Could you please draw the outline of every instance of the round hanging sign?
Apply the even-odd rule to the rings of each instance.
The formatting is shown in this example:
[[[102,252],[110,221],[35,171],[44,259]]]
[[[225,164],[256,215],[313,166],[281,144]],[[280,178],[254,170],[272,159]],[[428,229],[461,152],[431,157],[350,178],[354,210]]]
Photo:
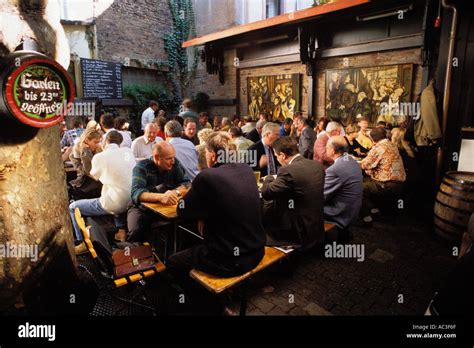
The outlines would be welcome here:
[[[43,128],[50,127],[62,121],[72,107],[74,100],[74,89],[72,80],[66,70],[55,61],[41,54],[29,52],[21,52],[14,54],[7,67],[8,73],[4,76],[2,76],[4,96],[4,102],[9,114],[21,122],[27,125],[38,128]]]

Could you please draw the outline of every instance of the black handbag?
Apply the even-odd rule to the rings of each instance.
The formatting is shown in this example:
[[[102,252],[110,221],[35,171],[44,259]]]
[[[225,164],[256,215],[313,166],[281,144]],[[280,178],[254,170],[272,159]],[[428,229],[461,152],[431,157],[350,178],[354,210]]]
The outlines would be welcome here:
[[[84,175],[81,179],[78,186],[77,179],[74,183],[70,182],[71,190],[70,189],[71,198],[75,200],[99,198],[101,195],[102,187],[102,183],[99,181],[97,181],[86,175]]]
[[[100,192],[103,186],[101,182],[93,179],[90,177],[86,175],[84,178],[83,183],[78,187],[82,192],[86,193],[90,193],[95,192],[98,190]]]

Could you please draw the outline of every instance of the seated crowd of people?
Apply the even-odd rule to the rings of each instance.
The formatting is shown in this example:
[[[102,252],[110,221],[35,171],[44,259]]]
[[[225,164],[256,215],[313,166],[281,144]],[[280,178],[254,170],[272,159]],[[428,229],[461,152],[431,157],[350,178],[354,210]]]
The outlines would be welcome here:
[[[369,131],[367,118],[345,128],[341,124],[322,118],[315,125],[301,113],[283,122],[273,121],[267,114],[261,114],[258,120],[247,118],[214,118],[211,125],[207,113],[195,113],[189,100],[185,100],[183,113],[169,120],[162,114],[155,117],[159,105],[153,101],[142,117],[143,135],[133,139],[123,119],[103,114],[98,125],[93,121],[85,127],[81,122],[73,122],[74,129],[66,131],[61,142],[77,172],[77,178],[69,183],[72,200],[69,206],[77,242],[76,253],[86,250],[82,236],[73,216],[77,207],[83,216],[113,215],[118,232],[115,239],[141,243],[150,237],[152,223],[160,218],[143,207],[141,203],[160,203],[164,205],[177,205],[178,218],[195,223],[198,234],[203,235],[203,243],[174,254],[167,261],[168,266],[180,272],[195,268],[220,276],[231,276],[241,274],[255,267],[263,257],[265,245],[288,246],[302,250],[308,250],[324,243],[330,238],[343,241],[350,237],[349,227],[358,221],[370,227],[373,215],[380,214],[378,202],[388,199],[398,199],[403,192],[406,175],[402,151],[410,158],[413,154],[403,140],[403,129],[387,130],[382,124]],[[336,226],[330,237],[324,232],[325,221]]]

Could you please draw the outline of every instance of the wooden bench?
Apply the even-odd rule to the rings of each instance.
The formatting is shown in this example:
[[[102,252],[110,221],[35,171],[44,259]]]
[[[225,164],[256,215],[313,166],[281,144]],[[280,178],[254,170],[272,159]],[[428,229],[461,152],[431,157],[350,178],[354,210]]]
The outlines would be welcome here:
[[[257,266],[252,270],[242,275],[229,278],[222,278],[194,269],[190,271],[190,276],[211,292],[215,294],[219,294],[228,289],[232,288],[240,283],[273,264],[283,259],[288,255],[283,252],[272,247],[265,247],[265,255]],[[243,316],[246,314],[247,300],[247,291],[243,286],[241,293],[240,315]]]
[[[265,255],[257,266],[249,272],[239,276],[228,278],[220,278],[195,269],[190,272],[191,277],[196,280],[208,290],[216,294],[219,294],[228,289],[240,283],[246,279],[257,273],[278,261],[286,257],[285,253],[272,247],[265,247]]]
[[[209,291],[215,294],[219,294],[240,284],[254,275],[275,263],[282,260],[292,253],[290,252],[285,253],[273,247],[265,246],[265,255],[257,266],[249,272],[239,276],[227,278],[222,278],[194,269],[190,271],[190,276],[194,279]],[[240,315],[243,316],[246,314],[247,300],[247,295],[245,287],[241,290],[241,296]],[[333,224],[325,223],[324,226],[326,233],[330,231],[335,227]]]

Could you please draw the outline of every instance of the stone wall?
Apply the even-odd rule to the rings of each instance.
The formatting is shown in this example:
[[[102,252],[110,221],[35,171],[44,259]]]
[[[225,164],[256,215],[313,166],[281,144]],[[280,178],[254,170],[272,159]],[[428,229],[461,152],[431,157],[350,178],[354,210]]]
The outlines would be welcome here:
[[[236,9],[237,3],[235,0],[194,0],[193,4],[195,15],[195,19],[197,35],[199,37],[215,32],[227,29],[238,25]]]
[[[170,32],[172,21],[167,0],[116,0],[106,11],[97,18],[97,32],[99,59],[123,62],[127,58],[144,61],[153,60],[167,60],[167,55],[164,49],[164,44],[163,37]]]
[[[228,100],[237,99],[237,69],[234,65],[235,50],[230,50],[225,52],[225,61],[224,65],[225,79],[225,84],[220,84],[218,75],[212,75],[207,73],[205,63],[200,62],[197,69],[195,77],[192,82],[190,90],[193,96],[200,92],[208,94],[211,100]],[[218,105],[210,107],[210,112],[212,115],[229,116],[231,117],[235,114],[237,114],[237,105]]]

